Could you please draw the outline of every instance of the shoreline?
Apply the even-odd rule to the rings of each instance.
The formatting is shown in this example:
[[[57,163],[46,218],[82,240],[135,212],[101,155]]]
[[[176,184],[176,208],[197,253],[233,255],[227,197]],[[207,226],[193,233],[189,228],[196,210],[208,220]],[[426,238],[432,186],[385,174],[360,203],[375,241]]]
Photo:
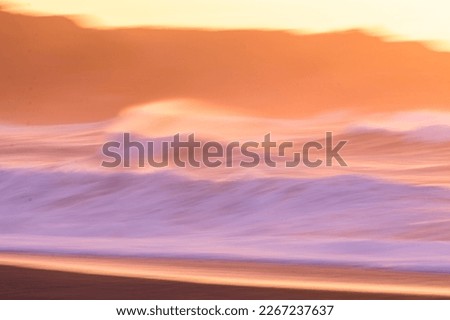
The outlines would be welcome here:
[[[47,255],[17,253],[0,253],[0,299],[39,299],[43,297],[50,299],[57,299],[68,295],[68,299],[133,299],[193,299],[450,299],[450,274],[427,273],[329,266],[296,265],[250,262],[173,259],[128,258]],[[122,288],[129,288],[130,295],[126,294],[127,290],[122,292]]]
[[[198,284],[194,283],[109,276],[82,274],[67,272],[0,266],[0,300],[400,300],[423,299],[447,299],[444,297],[411,295],[333,291],[287,289],[225,285]]]

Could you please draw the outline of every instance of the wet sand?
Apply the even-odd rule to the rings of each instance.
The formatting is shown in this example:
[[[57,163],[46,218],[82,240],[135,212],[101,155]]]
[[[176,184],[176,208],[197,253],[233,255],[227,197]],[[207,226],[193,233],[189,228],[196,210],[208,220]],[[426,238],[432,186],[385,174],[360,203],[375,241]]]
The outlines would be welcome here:
[[[45,255],[32,255],[5,253],[0,255],[0,299],[170,299],[363,299],[450,299],[450,274],[407,272],[340,267],[293,265],[265,263],[175,259],[107,258]]]
[[[0,299],[9,300],[21,299],[25,300],[29,299],[36,300],[43,299],[58,300],[84,299],[143,300],[178,300],[182,299],[207,300],[259,299],[275,300],[279,299],[288,300],[300,300],[309,299],[314,300],[327,299],[331,300],[350,299],[437,299],[437,297],[414,295],[403,295],[349,292],[266,288],[219,285],[210,285],[171,281],[154,280],[81,274],[73,273],[0,266]]]

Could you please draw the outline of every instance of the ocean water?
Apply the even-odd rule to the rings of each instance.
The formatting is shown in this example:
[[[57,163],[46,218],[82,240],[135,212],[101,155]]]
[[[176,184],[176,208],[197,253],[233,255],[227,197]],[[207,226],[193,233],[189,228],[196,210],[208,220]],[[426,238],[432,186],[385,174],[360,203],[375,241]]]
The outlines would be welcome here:
[[[315,263],[450,272],[450,114],[431,111],[362,115],[343,113],[322,115],[302,120],[256,118],[206,111],[191,101],[166,101],[160,103],[133,108],[110,120],[97,123],[43,126],[0,124],[0,250],[103,255],[253,260],[295,263]],[[326,132],[333,132],[334,139],[348,141],[340,153],[348,165],[310,168],[303,165],[286,169],[282,157],[274,157],[278,167],[270,168],[262,163],[256,167],[178,168],[171,163],[167,168],[138,167],[135,154],[130,168],[106,168],[101,166],[103,160],[102,145],[109,141],[121,141],[123,132],[129,132],[134,140],[155,142],[170,141],[175,134],[187,135],[194,132],[201,141],[217,141],[224,145],[232,141],[261,141],[268,132],[277,141],[292,141],[296,147],[308,141],[323,141]],[[236,154],[232,163],[238,164],[244,156]],[[319,151],[314,157],[324,156]]]

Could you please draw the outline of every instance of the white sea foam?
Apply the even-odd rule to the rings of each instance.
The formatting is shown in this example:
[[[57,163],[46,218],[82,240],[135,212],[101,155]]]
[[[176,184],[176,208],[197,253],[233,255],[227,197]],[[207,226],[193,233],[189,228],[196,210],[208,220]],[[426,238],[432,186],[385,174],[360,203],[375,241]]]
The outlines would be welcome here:
[[[331,263],[425,270],[450,271],[450,196],[449,139],[443,138],[448,130],[446,117],[435,118],[403,130],[397,130],[387,125],[357,127],[355,117],[334,116],[303,120],[262,119],[189,112],[177,104],[175,112],[157,110],[154,106],[131,110],[114,119],[98,123],[51,126],[0,126],[0,146],[2,150],[0,161],[0,250],[14,250],[119,255],[174,256]],[[349,140],[343,155],[349,166],[325,168],[267,168],[264,164],[252,169],[238,168],[166,168],[162,170],[149,168],[101,168],[101,145],[110,140],[120,141],[122,132],[131,132],[136,139],[155,141],[168,140],[172,134],[196,132],[202,140],[217,139],[224,144],[235,139],[261,141],[265,133],[271,132],[276,140],[288,139],[298,143],[323,139],[325,131],[333,131],[336,138]]]

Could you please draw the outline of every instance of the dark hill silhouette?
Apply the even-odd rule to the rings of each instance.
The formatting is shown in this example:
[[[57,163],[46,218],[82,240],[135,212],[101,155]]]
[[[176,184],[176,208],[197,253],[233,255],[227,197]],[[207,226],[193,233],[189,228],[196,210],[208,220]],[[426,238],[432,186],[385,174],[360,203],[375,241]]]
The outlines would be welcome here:
[[[301,117],[316,113],[348,109],[360,112],[404,110],[427,108],[450,110],[450,53],[436,52],[419,43],[411,42],[387,42],[380,38],[356,30],[344,32],[307,35],[298,35],[281,31],[219,31],[145,28],[97,29],[83,28],[68,18],[59,16],[39,17],[0,11],[0,120],[27,123],[59,123],[91,121],[112,117],[125,107],[136,104],[177,97],[196,98],[233,107],[232,111],[246,114],[279,117]]]

